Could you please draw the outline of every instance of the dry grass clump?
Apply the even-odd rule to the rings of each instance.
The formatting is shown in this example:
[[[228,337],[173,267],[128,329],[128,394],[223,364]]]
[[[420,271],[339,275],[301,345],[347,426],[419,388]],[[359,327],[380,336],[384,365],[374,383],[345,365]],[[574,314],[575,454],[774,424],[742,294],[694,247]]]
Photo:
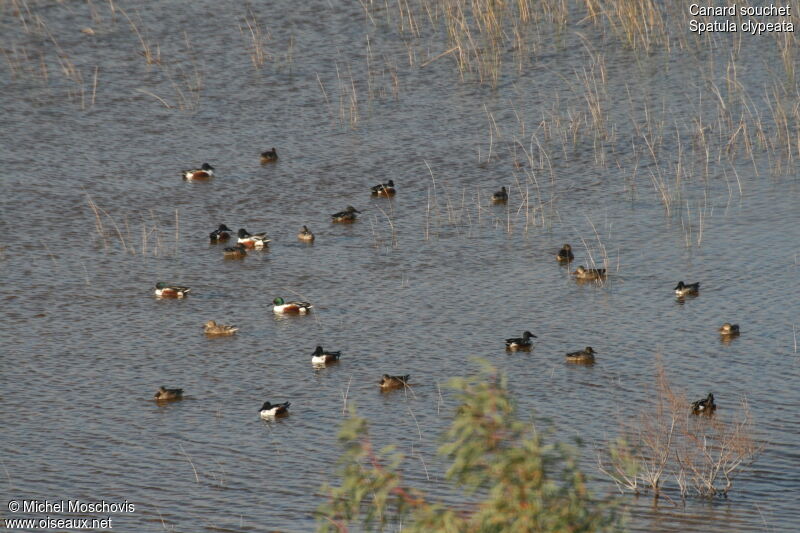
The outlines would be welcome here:
[[[673,491],[683,498],[693,495],[703,498],[726,496],[733,486],[735,477],[752,464],[764,446],[755,440],[752,416],[746,401],[742,401],[738,409],[728,409],[722,405],[713,416],[697,416],[692,414],[691,404],[683,393],[670,386],[663,368],[659,363],[654,401],[648,405],[643,405],[623,427],[619,436],[597,455],[599,470],[609,476],[622,492],[629,491],[637,494],[650,493],[656,498],[662,495],[668,497],[669,491],[664,492],[670,479],[674,482]]]

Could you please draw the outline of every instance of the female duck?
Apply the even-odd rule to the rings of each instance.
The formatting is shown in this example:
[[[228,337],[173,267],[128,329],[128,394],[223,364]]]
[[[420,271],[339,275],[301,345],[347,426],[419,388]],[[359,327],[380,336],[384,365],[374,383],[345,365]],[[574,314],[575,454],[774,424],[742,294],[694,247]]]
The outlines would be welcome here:
[[[271,150],[265,151],[261,153],[260,159],[262,164],[278,161],[278,156],[275,148],[273,147]]]
[[[590,364],[595,362],[595,353],[592,347],[588,346],[584,350],[575,352],[567,353],[566,356],[568,362]]]
[[[491,198],[493,202],[498,203],[505,203],[508,199],[508,195],[506,187],[502,186],[501,190],[494,193]]]
[[[238,232],[238,238],[237,242],[248,248],[260,249],[270,242],[266,232],[251,234],[245,228],[240,228]]]
[[[714,397],[712,393],[709,393],[707,397],[703,399],[696,401],[692,403],[692,413],[696,415],[705,414],[709,415],[713,413],[717,407],[714,401]]]
[[[387,183],[383,184],[379,184],[372,187],[371,190],[372,195],[376,196],[389,197],[394,196],[396,192],[394,185],[393,180],[390,179]]]
[[[690,295],[699,295],[699,290],[700,282],[690,284],[686,284],[680,280],[674,290],[678,297],[684,297]]]
[[[309,302],[295,301],[285,302],[282,297],[276,297],[273,302],[273,311],[277,314],[307,314],[313,306]]]
[[[740,331],[739,325],[737,324],[724,323],[719,329],[719,333],[724,336],[734,336],[739,335]]]
[[[357,213],[361,213],[352,206],[348,206],[344,211],[338,212],[331,215],[333,223],[351,223],[356,221],[357,217]]]
[[[408,382],[410,378],[410,375],[398,376],[391,376],[385,373],[380,380],[379,384],[382,390],[386,390],[399,388],[403,388],[409,386]]]
[[[234,334],[240,329],[234,325],[226,325],[218,324],[213,320],[208,320],[204,325],[204,333],[208,336],[229,336]]]
[[[262,406],[259,412],[261,419],[271,419],[288,415],[288,409],[290,405],[290,402],[285,402],[281,404],[272,404],[267,400]]]
[[[182,172],[183,179],[191,181],[192,180],[203,180],[211,178],[214,176],[214,167],[207,163],[203,163],[201,167],[197,169],[186,170]]]
[[[341,351],[332,352],[324,351],[321,346],[317,346],[315,351],[312,353],[312,357],[311,361],[313,365],[325,365],[333,363],[338,362],[341,355]]]
[[[530,332],[526,330],[520,338],[509,338],[505,340],[506,349],[511,351],[518,350],[530,350],[532,343],[531,338],[538,338]]]
[[[209,238],[212,243],[226,241],[230,238],[229,232],[233,231],[224,224],[220,224],[218,228],[209,234]]]
[[[224,248],[223,253],[225,258],[236,259],[240,259],[246,257],[247,253],[246,247],[242,244],[238,244],[233,247],[228,247]]]
[[[315,237],[313,233],[304,225],[300,231],[297,236],[298,240],[310,243],[314,241]]]
[[[585,268],[585,267],[581,265],[576,270],[573,274],[577,279],[582,280],[600,280],[604,278],[606,274],[606,269]]]
[[[190,288],[183,286],[172,286],[162,282],[158,282],[155,287],[155,296],[162,298],[182,298],[190,292]]]
[[[562,248],[556,255],[556,259],[560,262],[569,262],[574,260],[574,256],[571,250],[571,246],[568,244],[564,244]]]
[[[171,401],[178,400],[182,399],[183,395],[183,389],[179,388],[172,389],[168,389],[163,386],[161,386],[154,396],[156,401]]]

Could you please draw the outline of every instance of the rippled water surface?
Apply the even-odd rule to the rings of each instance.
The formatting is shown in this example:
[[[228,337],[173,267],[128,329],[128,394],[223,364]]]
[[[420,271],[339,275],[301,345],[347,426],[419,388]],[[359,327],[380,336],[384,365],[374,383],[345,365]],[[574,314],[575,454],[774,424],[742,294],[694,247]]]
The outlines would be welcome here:
[[[708,79],[725,76],[725,47],[635,56],[588,25],[539,42],[518,69],[510,55],[495,86],[459,74],[445,40],[413,41],[398,32],[393,8],[336,2],[281,2],[251,8],[235,3],[165,1],[156,3],[0,2],[0,108],[2,323],[0,494],[5,499],[126,501],[136,504],[133,515],[115,515],[114,531],[312,531],[324,481],[334,482],[344,397],[369,419],[376,441],[400,445],[406,479],[446,502],[457,498],[442,480],[448,463],[435,454],[455,401],[444,385],[449,377],[473,373],[479,355],[507,372],[522,414],[553,424],[557,438],[582,437],[581,461],[597,496],[614,496],[616,489],[596,468],[595,451],[618,432],[621,422],[653,397],[658,353],[673,386],[698,399],[713,390],[722,415],[747,397],[764,451],[725,499],[679,503],[624,496],[631,531],[794,531],[800,522],[797,503],[800,430],[797,345],[800,233],[796,160],[767,145],[727,153]],[[755,108],[765,112],[773,39],[747,40],[739,57]],[[206,235],[220,223],[270,233],[272,244],[240,261],[225,260]],[[582,77],[602,60],[607,137],[592,134]],[[563,242],[573,243],[577,264],[605,263],[611,274],[605,285],[577,284],[553,257]],[[307,299],[316,307],[308,317],[276,318],[270,308],[275,296]],[[411,373],[414,393],[380,394],[376,383],[382,373]],[[527,329],[539,336],[530,354],[507,354],[502,341]],[[257,410],[264,401],[292,401],[291,416],[275,422],[260,421]],[[317,344],[344,352],[340,364],[314,371],[309,356]],[[192,286],[185,300],[157,300],[152,287],[159,280]],[[242,328],[235,337],[208,339],[200,327],[209,318]],[[218,175],[207,183],[184,182],[180,172],[208,160]],[[599,353],[592,367],[566,365],[562,354],[588,345]],[[161,407],[150,400],[159,385],[185,388],[185,400]],[[671,290],[678,280],[702,282],[701,296],[679,303]],[[351,205],[363,212],[355,225],[331,225],[329,214]],[[392,178],[398,187],[395,199],[370,198],[369,186]],[[726,320],[741,324],[742,336],[722,344],[716,330]],[[511,191],[508,205],[490,205],[489,196],[503,184]],[[304,223],[318,236],[312,246],[295,240]],[[693,134],[705,128],[713,150],[707,157]],[[258,154],[274,145],[281,159],[261,166]],[[672,199],[667,212],[658,183],[663,178]],[[156,61],[148,65],[141,44],[147,43]],[[655,162],[646,142],[658,144]]]

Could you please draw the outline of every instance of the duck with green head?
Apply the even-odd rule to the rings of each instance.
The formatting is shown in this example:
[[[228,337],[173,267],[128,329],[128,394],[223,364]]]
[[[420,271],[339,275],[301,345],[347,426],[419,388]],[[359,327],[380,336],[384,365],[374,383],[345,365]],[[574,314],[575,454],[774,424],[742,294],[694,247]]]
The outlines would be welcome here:
[[[189,293],[191,289],[185,286],[178,286],[172,285],[162,282],[158,282],[155,287],[155,295],[160,298],[182,298]]]
[[[311,363],[316,366],[321,366],[338,362],[341,356],[341,351],[325,351],[321,346],[317,346],[315,350],[312,354]]]
[[[224,224],[220,224],[217,229],[210,233],[209,236],[211,242],[214,243],[226,241],[230,238],[230,232],[233,231]]]
[[[684,283],[683,281],[679,281],[677,285],[674,290],[678,299],[687,296],[695,296],[699,294],[700,282],[693,283],[689,284]]]
[[[359,211],[352,206],[348,206],[345,210],[332,214],[332,222],[337,223],[351,223],[357,221],[357,214],[361,212]]]
[[[309,302],[299,301],[291,301],[287,302],[281,297],[276,297],[273,301],[273,311],[277,314],[307,314],[314,307]]]
[[[533,334],[529,331],[525,331],[521,337],[517,338],[509,338],[505,340],[506,349],[512,351],[521,350],[526,351],[531,349],[532,343],[531,338],[537,338],[537,336]]]
[[[206,180],[214,176],[214,167],[207,163],[203,163],[199,169],[186,170],[182,172],[183,179],[188,181],[197,180]]]
[[[502,185],[501,190],[494,193],[491,198],[492,202],[499,203],[505,203],[508,199],[508,195],[506,187]]]
[[[383,183],[376,185],[371,188],[371,192],[373,196],[377,196],[388,197],[394,196],[396,192],[393,180],[390,179],[387,183]]]
[[[274,162],[278,161],[278,156],[275,147],[271,148],[273,149],[262,152],[260,158],[262,164]]]
[[[273,404],[266,400],[259,411],[260,417],[263,419],[272,419],[288,415],[288,409],[291,404],[289,401],[279,404]]]
[[[711,415],[715,411],[717,407],[714,401],[714,396],[710,391],[706,398],[696,401],[692,403],[692,413],[695,415]]]
[[[574,260],[574,256],[571,250],[570,244],[564,244],[562,248],[556,255],[557,260],[560,262],[569,262]]]

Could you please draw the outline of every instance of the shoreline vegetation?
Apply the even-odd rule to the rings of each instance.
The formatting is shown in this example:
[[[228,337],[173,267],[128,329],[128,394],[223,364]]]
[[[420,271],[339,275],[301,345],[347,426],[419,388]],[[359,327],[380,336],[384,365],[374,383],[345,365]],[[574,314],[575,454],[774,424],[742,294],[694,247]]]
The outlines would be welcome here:
[[[379,531],[401,525],[403,531],[478,532],[500,531],[551,532],[588,532],[620,531],[623,524],[615,503],[594,500],[587,488],[584,476],[578,468],[574,448],[561,443],[547,443],[535,424],[520,420],[505,376],[485,361],[479,361],[483,369],[477,376],[451,379],[450,386],[457,394],[458,405],[439,452],[453,462],[445,475],[446,480],[464,493],[466,503],[477,498],[482,501],[455,507],[432,501],[424,492],[405,485],[400,465],[405,457],[392,446],[376,451],[370,439],[367,420],[359,417],[351,404],[349,416],[343,423],[338,437],[345,452],[341,459],[341,486],[322,488],[330,500],[318,509],[320,532],[344,532],[357,525],[359,531]]]
[[[455,68],[453,81],[495,87],[500,79],[513,79],[536,67],[541,53],[581,54],[583,67],[570,73],[547,72],[564,85],[540,110],[537,124],[526,123],[511,101],[511,111],[485,106],[486,139],[477,146],[477,163],[483,165],[509,161],[513,168],[508,184],[510,199],[504,216],[488,208],[484,191],[457,189],[436,174],[442,171],[426,163],[430,176],[424,238],[439,235],[444,228],[464,228],[485,219],[511,233],[550,228],[559,211],[556,177],[562,171],[555,161],[567,162],[590,153],[598,172],[616,166],[626,175],[622,190],[632,201],[644,195],[658,199],[667,217],[677,219],[683,229],[686,249],[701,246],[711,209],[707,195],[699,199],[693,191],[716,176],[723,176],[731,200],[746,193],[738,167],[745,162],[756,176],[791,176],[800,151],[800,94],[796,74],[797,39],[793,33],[766,34],[759,39],[776,44],[760,66],[769,83],[751,86],[739,73],[748,49],[759,45],[739,35],[719,32],[698,36],[686,31],[693,17],[683,2],[644,0],[547,0],[536,3],[531,0],[420,0],[379,4],[365,3],[365,40],[334,63],[334,81],[327,72],[313,75],[333,127],[356,129],[375,114],[377,102],[403,100],[403,78],[448,60]],[[121,2],[90,4],[83,39],[130,35],[131,59],[153,81],[133,87],[105,87],[103,75],[110,67],[90,57],[74,57],[61,40],[75,37],[54,34],[38,1],[6,0],[0,3],[0,11],[7,16],[1,48],[12,87],[37,87],[42,97],[65,97],[85,112],[106,104],[108,92],[143,96],[172,112],[196,113],[201,108],[207,75],[201,51],[186,32],[177,42],[156,43],[147,28],[147,12],[123,8]],[[670,68],[678,57],[697,73],[698,86],[674,97],[696,101],[695,116],[672,116],[668,97],[655,98],[655,86],[629,81],[624,94],[611,94],[607,61],[610,53],[627,55],[643,73],[653,64]],[[254,69],[290,70],[297,59],[293,34],[280,44],[252,8],[245,9],[239,29],[243,61],[250,61]],[[375,218],[375,225],[389,224],[390,238],[376,236],[377,247],[399,244],[390,213],[385,221]],[[634,136],[623,138],[620,132],[630,124]],[[793,13],[800,13],[796,1],[788,3]],[[406,52],[402,57],[396,53],[400,45]],[[605,256],[603,268],[612,266]]]

